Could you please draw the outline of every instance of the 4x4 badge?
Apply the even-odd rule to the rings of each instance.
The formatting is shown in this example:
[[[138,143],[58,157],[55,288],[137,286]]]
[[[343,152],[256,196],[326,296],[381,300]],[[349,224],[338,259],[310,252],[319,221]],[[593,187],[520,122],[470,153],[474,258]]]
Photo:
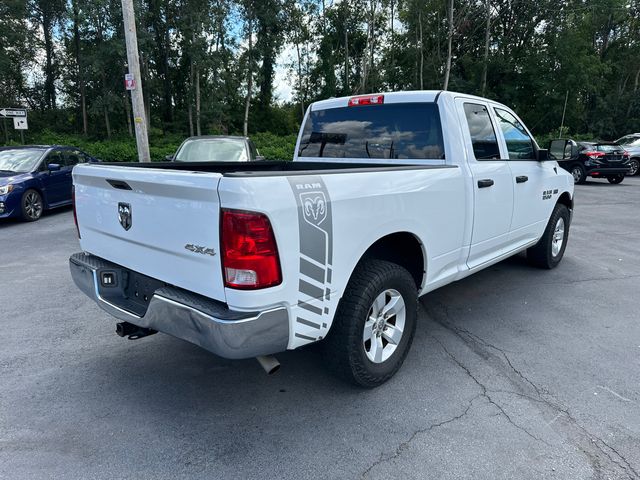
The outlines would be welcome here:
[[[123,202],[118,202],[118,216],[119,222],[124,230],[128,231],[132,225],[132,212],[131,205]]]

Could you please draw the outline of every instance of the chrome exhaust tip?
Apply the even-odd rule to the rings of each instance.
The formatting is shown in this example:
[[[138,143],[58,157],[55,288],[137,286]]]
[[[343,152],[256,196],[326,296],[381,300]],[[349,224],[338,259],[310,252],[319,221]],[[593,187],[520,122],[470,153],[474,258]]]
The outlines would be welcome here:
[[[257,356],[256,359],[260,365],[269,376],[277,372],[280,368],[280,364],[276,358],[272,356]]]

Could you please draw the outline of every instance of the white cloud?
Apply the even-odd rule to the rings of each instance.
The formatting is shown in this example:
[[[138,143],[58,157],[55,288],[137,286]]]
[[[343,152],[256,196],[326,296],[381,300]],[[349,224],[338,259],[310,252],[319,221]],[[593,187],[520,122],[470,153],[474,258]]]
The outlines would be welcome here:
[[[274,82],[274,95],[276,103],[283,103],[291,101],[293,97],[293,86],[295,81],[295,77],[289,66],[295,58],[295,47],[291,44],[286,44],[276,60],[276,64]]]

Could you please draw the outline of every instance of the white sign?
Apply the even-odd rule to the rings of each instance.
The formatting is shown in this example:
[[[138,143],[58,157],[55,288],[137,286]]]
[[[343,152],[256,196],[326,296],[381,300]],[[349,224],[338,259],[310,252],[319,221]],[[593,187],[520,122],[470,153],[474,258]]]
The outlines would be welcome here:
[[[136,88],[136,84],[135,80],[134,75],[129,73],[130,74],[125,74],[125,86],[126,90],[133,90]]]
[[[24,130],[28,129],[27,119],[26,117],[22,118],[15,117],[13,118],[14,124],[14,129],[19,130]]]
[[[26,118],[27,117],[27,113],[26,109],[20,109],[4,108],[0,110],[0,115],[4,117],[22,117]]]

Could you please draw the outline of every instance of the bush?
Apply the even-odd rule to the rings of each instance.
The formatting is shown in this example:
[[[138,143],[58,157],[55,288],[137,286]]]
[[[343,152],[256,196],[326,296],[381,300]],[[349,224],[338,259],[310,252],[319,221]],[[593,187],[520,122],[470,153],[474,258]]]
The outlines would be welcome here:
[[[67,134],[61,134],[49,130],[45,130],[38,134],[30,135],[25,139],[28,143],[49,145],[54,144],[75,146],[85,151],[89,154],[106,162],[133,162],[138,160],[137,150],[135,138],[127,136],[114,137],[110,140],[98,140],[85,137],[81,135]],[[297,135],[280,136],[267,132],[255,134],[251,136],[261,154],[268,160],[292,160]],[[178,134],[163,135],[159,132],[152,132],[149,139],[151,161],[164,161],[166,156],[175,153],[185,137]],[[17,145],[15,141],[7,143],[9,145]]]
[[[292,160],[293,158],[297,136],[295,135],[278,136],[268,132],[258,133],[251,136],[252,139],[260,153],[262,155],[268,160]]]

